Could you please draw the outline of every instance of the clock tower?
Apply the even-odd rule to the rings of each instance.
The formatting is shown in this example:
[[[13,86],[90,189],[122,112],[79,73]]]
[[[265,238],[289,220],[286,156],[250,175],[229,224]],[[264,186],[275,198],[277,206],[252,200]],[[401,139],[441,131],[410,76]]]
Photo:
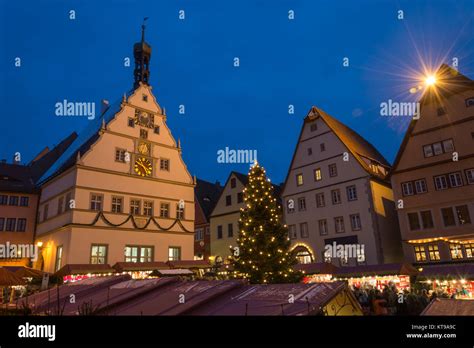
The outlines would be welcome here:
[[[135,69],[134,70],[134,88],[138,87],[140,82],[141,82],[147,85],[149,84],[149,79],[150,73],[149,66],[151,55],[151,46],[145,42],[145,21],[149,18],[145,16],[144,22],[142,25],[142,37],[140,42],[135,43],[134,48]]]

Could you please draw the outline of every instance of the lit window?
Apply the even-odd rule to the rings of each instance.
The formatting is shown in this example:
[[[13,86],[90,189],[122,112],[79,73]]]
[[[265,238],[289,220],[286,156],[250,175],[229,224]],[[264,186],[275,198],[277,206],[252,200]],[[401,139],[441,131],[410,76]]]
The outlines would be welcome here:
[[[126,246],[125,249],[125,262],[153,262],[153,260],[154,248],[150,246]]]
[[[58,246],[56,249],[55,267],[55,272],[59,270],[62,266],[63,247],[64,246]]]
[[[91,251],[90,264],[106,264],[107,262],[107,252],[108,246],[106,245],[94,245],[94,243],[91,247]]]
[[[171,261],[177,261],[181,260],[181,248],[179,247],[169,247],[169,255],[168,260]]]
[[[314,177],[315,181],[320,181],[322,178],[321,169],[319,168],[317,169],[315,169],[314,172]]]
[[[462,259],[463,257],[462,249],[461,245],[455,244],[450,244],[449,246],[450,250],[450,254],[452,259]]]
[[[432,261],[438,261],[440,260],[440,256],[438,246],[439,245],[433,244],[429,245],[428,244],[428,249],[429,259]]]
[[[296,178],[297,182],[297,186],[299,186],[303,185],[303,174],[297,174]]]
[[[474,258],[474,243],[468,243],[470,244],[465,244],[464,247],[465,253],[467,258]]]
[[[415,256],[416,261],[418,262],[422,261],[426,261],[427,260],[426,251],[424,246],[414,246]]]

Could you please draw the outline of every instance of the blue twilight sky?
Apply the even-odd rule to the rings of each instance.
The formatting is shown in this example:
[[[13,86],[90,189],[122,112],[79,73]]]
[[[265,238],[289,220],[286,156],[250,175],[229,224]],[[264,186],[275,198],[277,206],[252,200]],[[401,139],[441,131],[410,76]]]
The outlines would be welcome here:
[[[259,159],[274,183],[284,181],[303,119],[312,105],[316,105],[350,126],[375,145],[390,163],[394,159],[408,122],[407,118],[389,118],[380,116],[380,103],[389,99],[406,101],[417,97],[407,91],[416,84],[414,72],[423,72],[422,62],[433,67],[442,62],[451,63],[454,56],[458,58],[460,72],[474,78],[474,0],[445,1],[437,0],[398,1],[380,0],[241,0],[237,1],[205,0],[142,1],[122,0],[14,1],[0,0],[0,97],[1,107],[0,157],[11,161],[14,153],[20,151],[24,164],[45,146],[52,146],[74,130],[79,131],[87,125],[87,118],[57,117],[54,113],[54,104],[61,100],[98,102],[102,99],[114,101],[133,85],[133,68],[124,67],[124,57],[132,57],[132,44],[140,39],[140,27],[143,17],[149,16],[146,38],[153,48],[150,80],[159,103],[167,109],[168,123],[174,136],[181,139],[184,158],[191,173],[203,179],[224,181],[231,170],[247,172],[248,164],[217,164],[217,151],[226,147],[233,149],[257,149]],[[233,67],[233,57],[240,57],[240,68]],[[179,104],[185,104],[185,115],[178,114]],[[294,116],[287,113],[290,103],[296,108]],[[76,11],[76,20],[69,20],[69,10]],[[179,10],[185,10],[185,21],[178,18]],[[294,10],[295,20],[288,20],[289,10]],[[15,57],[21,57],[21,67],[15,67]],[[343,57],[349,57],[349,67],[343,67]],[[405,19],[398,20],[400,9]]]

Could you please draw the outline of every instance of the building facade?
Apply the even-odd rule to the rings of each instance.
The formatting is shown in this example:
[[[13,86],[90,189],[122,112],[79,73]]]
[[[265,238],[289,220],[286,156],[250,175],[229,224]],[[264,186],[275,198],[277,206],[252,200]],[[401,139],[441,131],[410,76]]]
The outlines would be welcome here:
[[[143,262],[177,260],[192,260],[194,256],[194,181],[182,159],[180,142],[174,139],[166,123],[167,115],[158,103],[149,84],[151,48],[145,41],[143,32],[141,41],[134,45],[135,67],[134,88],[116,102],[108,106],[99,117],[95,118],[61,155],[39,180],[41,195],[39,203],[36,239],[42,245],[41,258],[35,266],[53,273],[67,264],[113,264],[117,262]]]
[[[398,262],[401,257],[400,240],[392,192],[387,176],[390,168],[389,164],[377,150],[357,133],[318,108],[312,107],[304,121],[286,180],[282,195],[285,222],[288,226],[293,248],[297,248],[299,263],[331,262],[337,265],[376,264]],[[340,245],[353,249],[350,256],[345,250],[343,255],[335,253],[325,253],[327,245],[334,247]]]
[[[210,216],[219,198],[223,188],[218,182],[212,183],[199,179],[197,179],[195,190],[195,231],[194,254],[194,258],[197,260],[208,260],[211,253]]]
[[[420,119],[411,121],[394,164],[391,180],[398,209],[398,214],[405,258],[409,261],[419,264],[474,262],[474,96],[474,82],[448,66],[442,64],[436,75],[437,82],[425,90],[420,102]]]

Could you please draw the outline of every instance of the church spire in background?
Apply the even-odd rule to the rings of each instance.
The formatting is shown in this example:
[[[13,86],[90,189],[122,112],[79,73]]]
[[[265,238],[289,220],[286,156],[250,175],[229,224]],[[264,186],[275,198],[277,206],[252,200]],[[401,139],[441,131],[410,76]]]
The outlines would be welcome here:
[[[149,85],[149,77],[150,75],[149,66],[151,55],[151,46],[145,42],[145,30],[146,28],[145,23],[148,18],[149,17],[145,17],[143,21],[142,28],[142,35],[141,42],[135,43],[134,48],[135,69],[134,70],[134,88],[137,88],[139,86],[139,82]]]

